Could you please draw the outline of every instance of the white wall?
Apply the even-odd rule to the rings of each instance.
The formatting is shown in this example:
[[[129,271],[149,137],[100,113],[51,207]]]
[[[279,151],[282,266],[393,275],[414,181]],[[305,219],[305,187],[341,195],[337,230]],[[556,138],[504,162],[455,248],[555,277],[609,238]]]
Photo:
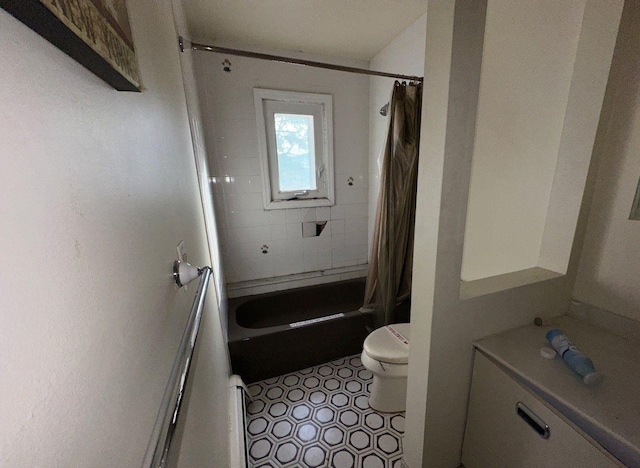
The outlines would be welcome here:
[[[380,77],[370,77],[369,143],[369,240],[373,236],[378,197],[380,186],[380,175],[382,167],[382,155],[387,135],[390,114],[384,118],[379,112],[381,107],[390,101],[393,85],[395,79]],[[422,76],[424,71],[424,48],[426,33],[426,16],[425,14],[405,30],[383,49],[371,60],[369,69],[415,76]]]
[[[585,1],[554,2],[547,0],[523,0],[509,2],[489,1],[486,23],[474,151],[467,215],[462,274],[464,282],[537,267],[563,127]]]
[[[427,34],[425,60],[425,85],[417,207],[415,244],[412,307],[412,335],[409,365],[407,425],[403,445],[405,461],[410,468],[422,466],[450,468],[459,465],[472,369],[472,344],[474,340],[530,322],[537,316],[549,317],[567,312],[577,261],[571,262],[567,276],[465,300],[459,300],[462,253],[475,131],[475,118],[477,108],[486,3],[475,0],[430,1],[427,13]],[[608,1],[587,2],[580,41],[585,46],[578,58],[590,60],[589,74],[580,75],[581,89],[591,88],[590,96],[582,99],[591,104],[587,122],[579,133],[586,140],[598,121],[598,112],[591,112],[598,93],[603,96],[622,3]],[[579,257],[577,248],[572,257]]]
[[[226,419],[229,409],[234,412],[235,408],[228,408],[225,393],[228,383],[221,369],[228,369],[229,361],[227,343],[228,302],[222,267],[216,215],[214,208],[203,130],[203,126],[195,78],[194,52],[186,50],[180,57],[193,148],[211,261],[215,292],[209,301],[216,301],[218,305],[218,314],[204,314],[200,327],[200,331],[190,374],[190,383],[187,387],[181,422],[177,428],[177,435],[170,466],[190,468],[194,467],[225,466],[235,458],[226,449],[238,450],[233,443],[233,435],[226,448],[223,444],[226,426],[230,424]],[[172,0],[176,30],[183,37],[190,37],[182,2]]]
[[[228,281],[232,283],[327,269],[367,264],[368,171],[367,160],[369,79],[365,76],[219,54],[202,52],[194,56],[212,171],[217,180],[214,189],[222,234],[223,263]],[[257,131],[253,97],[253,87],[329,94],[333,95],[336,205],[332,207],[263,211]],[[302,239],[302,221],[331,221],[319,237]],[[231,63],[231,73],[224,72],[222,63],[227,58]],[[332,61],[336,59],[304,56],[316,60]],[[268,254],[262,254],[262,245],[268,245]],[[363,62],[349,62],[350,65],[363,66]],[[348,177],[353,177],[354,185],[348,185]]]
[[[187,292],[177,290],[172,283],[171,268],[177,242],[184,240],[191,260],[197,264],[210,263],[170,3],[147,0],[129,3],[133,34],[145,88],[142,94],[117,92],[5,12],[0,10],[1,61],[0,74],[0,157],[1,241],[7,248],[0,270],[1,348],[0,397],[3,422],[0,428],[0,466],[140,466],[193,298],[194,287]],[[200,415],[216,421],[208,438],[207,466],[227,465],[227,387],[228,366],[223,345],[205,352],[213,379]],[[208,300],[201,343],[222,341],[214,289]]]
[[[595,155],[600,161],[593,204],[589,221],[573,296],[578,301],[636,320],[640,320],[640,240],[640,221],[628,220],[640,173],[640,33],[640,10],[635,2],[627,2],[623,17],[606,100],[611,106],[607,115],[603,115]]]

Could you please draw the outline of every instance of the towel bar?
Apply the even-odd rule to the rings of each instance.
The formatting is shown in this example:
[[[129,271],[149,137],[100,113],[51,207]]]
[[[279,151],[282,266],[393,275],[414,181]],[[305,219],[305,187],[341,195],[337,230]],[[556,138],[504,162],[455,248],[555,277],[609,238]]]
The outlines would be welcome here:
[[[142,464],[142,468],[158,468],[165,467],[167,462],[171,444],[178,420],[181,406],[188,379],[189,372],[200,324],[211,272],[211,267],[203,267],[200,272],[200,281],[197,289],[192,307],[169,378],[151,436]]]

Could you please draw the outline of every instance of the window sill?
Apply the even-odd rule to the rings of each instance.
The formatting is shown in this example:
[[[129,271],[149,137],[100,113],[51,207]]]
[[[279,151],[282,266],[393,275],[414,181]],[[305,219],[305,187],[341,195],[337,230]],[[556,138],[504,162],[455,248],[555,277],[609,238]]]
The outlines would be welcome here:
[[[294,208],[308,208],[329,206],[333,206],[334,204],[333,200],[326,198],[316,198],[312,199],[299,199],[293,200],[271,201],[263,206],[265,210],[291,209]]]

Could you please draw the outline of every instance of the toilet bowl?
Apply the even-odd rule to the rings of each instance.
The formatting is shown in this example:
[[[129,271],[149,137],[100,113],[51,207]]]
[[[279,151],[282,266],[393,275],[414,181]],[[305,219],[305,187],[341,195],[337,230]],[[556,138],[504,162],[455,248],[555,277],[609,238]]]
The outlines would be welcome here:
[[[406,398],[410,329],[409,323],[387,325],[378,329],[368,335],[364,342],[361,360],[366,369],[373,373],[373,381],[370,389],[369,406],[373,409],[380,412],[396,412],[405,411],[406,405]]]

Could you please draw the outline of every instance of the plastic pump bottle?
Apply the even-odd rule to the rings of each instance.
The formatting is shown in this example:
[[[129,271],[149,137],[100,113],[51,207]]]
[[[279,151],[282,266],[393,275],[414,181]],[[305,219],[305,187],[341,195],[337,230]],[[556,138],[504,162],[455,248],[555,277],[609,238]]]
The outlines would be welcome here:
[[[590,359],[582,354],[574,344],[558,329],[552,329],[547,332],[546,337],[550,344],[562,358],[568,367],[582,377],[583,382],[587,385],[595,385],[602,381],[603,377],[601,373],[595,371],[594,365]]]

